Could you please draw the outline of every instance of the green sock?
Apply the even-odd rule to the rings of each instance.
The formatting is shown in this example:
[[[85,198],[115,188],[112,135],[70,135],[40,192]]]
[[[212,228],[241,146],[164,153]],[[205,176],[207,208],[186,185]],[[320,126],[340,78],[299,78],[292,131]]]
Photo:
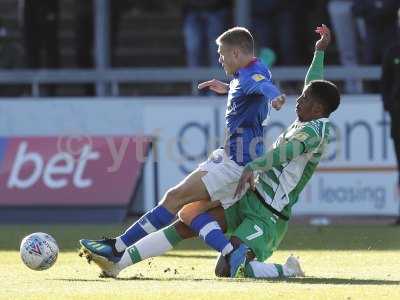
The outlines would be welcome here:
[[[139,262],[148,258],[162,255],[173,248],[175,246],[184,239],[178,234],[173,224],[163,229],[152,233],[143,238],[137,242],[133,245],[127,248],[125,252],[120,261],[120,266],[124,268],[130,265],[135,264]]]
[[[172,247],[175,247],[178,243],[182,241],[183,239],[179,234],[176,229],[173,223],[171,225],[163,229],[165,236],[170,243]]]

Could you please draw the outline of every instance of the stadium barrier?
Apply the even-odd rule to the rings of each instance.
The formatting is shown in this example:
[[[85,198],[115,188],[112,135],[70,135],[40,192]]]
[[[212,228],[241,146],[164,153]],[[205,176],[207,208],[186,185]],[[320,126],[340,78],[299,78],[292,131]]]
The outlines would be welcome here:
[[[23,84],[31,86],[31,95],[34,97],[40,97],[40,87],[44,84],[78,84],[91,83],[96,85],[96,87],[103,87],[97,89],[97,96],[119,96],[120,92],[120,84],[127,83],[190,83],[192,87],[192,95],[198,95],[197,83],[214,78],[222,80],[226,80],[226,76],[224,72],[221,68],[144,68],[122,69],[88,70],[67,69],[55,70],[50,70],[46,69],[31,71],[33,70],[22,70],[0,71],[0,85],[6,85],[13,84],[18,85]],[[356,66],[352,67],[334,66],[329,66],[325,68],[325,78],[329,80],[336,80],[359,79],[360,81],[367,80],[379,80],[381,74],[381,70],[380,66]],[[306,66],[301,67],[274,67],[272,70],[273,74],[273,78],[277,83],[289,81],[303,81],[306,73]],[[104,87],[109,85],[109,89]]]
[[[55,101],[43,99],[39,101],[28,99],[0,101],[0,111],[4,112],[0,122],[0,219],[17,220],[18,213],[25,209],[23,216],[27,218],[32,212],[31,208],[59,208],[61,212],[67,213],[66,208],[80,206],[95,209],[103,208],[101,216],[107,215],[107,209],[118,207],[119,213],[108,220],[120,221],[132,206],[131,199],[137,186],[144,191],[139,199],[142,212],[153,207],[160,195],[183,178],[221,144],[224,138],[224,125],[225,101],[221,98],[171,97],[143,98],[115,98],[109,99],[77,98]],[[298,215],[332,215],[391,216],[398,215],[397,174],[390,136],[390,123],[377,95],[348,96],[344,95],[340,109],[331,117],[335,130],[329,150],[293,212]],[[289,97],[288,102],[280,112],[273,112],[267,130],[267,143],[271,144],[274,138],[295,119],[294,107],[296,98]],[[144,159],[143,151],[131,144],[132,136],[141,139],[147,136],[155,137],[157,141],[157,152],[151,151]],[[142,185],[138,173],[139,162],[145,162]],[[158,163],[158,173],[156,173],[153,161]],[[63,214],[62,220],[68,220],[68,215]],[[10,214],[10,207],[14,209],[14,215]]]

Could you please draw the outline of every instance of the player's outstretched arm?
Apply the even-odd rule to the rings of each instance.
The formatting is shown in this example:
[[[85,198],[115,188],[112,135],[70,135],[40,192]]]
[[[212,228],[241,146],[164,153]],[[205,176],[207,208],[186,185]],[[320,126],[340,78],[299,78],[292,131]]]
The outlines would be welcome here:
[[[294,139],[294,140],[289,141],[282,144],[278,147],[274,149],[270,150],[264,155],[259,158],[254,160],[246,165],[239,180],[234,196],[235,197],[240,197],[245,189],[246,184],[249,184],[251,189],[255,190],[254,171],[262,171],[264,172],[269,170],[273,167],[281,166],[284,163],[292,160],[303,153],[305,151],[305,147],[303,143],[299,141]]]
[[[305,80],[305,86],[313,80],[323,79],[324,61],[324,52],[330,43],[331,39],[331,34],[330,30],[326,25],[322,24],[321,26],[317,27],[315,31],[320,35],[320,39],[315,43],[315,50],[313,59],[311,64],[307,72]]]
[[[198,86],[198,89],[203,89],[208,88],[213,91],[219,94],[224,94],[228,93],[229,89],[229,84],[227,84],[218,80],[214,79],[208,81],[200,83]]]

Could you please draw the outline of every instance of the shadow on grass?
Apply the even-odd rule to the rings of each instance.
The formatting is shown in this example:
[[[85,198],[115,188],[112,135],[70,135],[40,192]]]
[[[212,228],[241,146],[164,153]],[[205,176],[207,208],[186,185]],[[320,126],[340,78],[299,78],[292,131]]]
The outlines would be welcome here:
[[[216,259],[218,255],[217,254],[219,253],[215,252],[215,255],[211,255],[193,254],[189,254],[171,253],[167,253],[162,256],[168,257],[183,258],[193,258],[210,259]]]
[[[52,281],[58,281],[75,282],[107,282],[106,280],[102,279],[86,279],[68,278],[53,278],[51,279],[47,279],[45,280]]]
[[[341,278],[334,278],[312,277],[306,277],[302,278],[291,278],[280,280],[267,280],[271,282],[278,281],[284,281],[288,283],[305,284],[320,284],[343,285],[399,285],[400,281],[393,280],[373,279]],[[266,280],[256,279],[256,281],[264,281]]]
[[[216,281],[233,282],[231,283],[240,282],[269,283],[275,283],[282,282],[298,284],[320,284],[343,285],[399,285],[400,281],[389,280],[367,279],[359,279],[351,278],[353,279],[343,278],[332,278],[310,277],[299,278],[277,279],[266,279],[258,278],[260,279],[249,278],[241,279],[219,278],[189,278],[181,277],[159,278],[154,278],[138,276],[135,276],[127,278],[120,278],[114,279],[120,281],[134,281],[138,280],[147,281]]]
[[[260,279],[249,278],[241,279],[219,278],[199,278],[177,277],[155,277],[133,276],[132,277],[111,279],[92,279],[59,278],[49,279],[48,280],[58,281],[79,282],[109,282],[109,280],[122,281],[156,281],[160,282],[181,281],[201,282],[218,281],[230,283],[251,282],[256,284],[275,283],[281,283],[283,282],[291,284],[313,284],[318,285],[322,284],[335,285],[392,285],[400,285],[400,281],[392,280],[367,279],[347,278],[333,278],[313,277],[278,279],[266,279],[258,278]]]

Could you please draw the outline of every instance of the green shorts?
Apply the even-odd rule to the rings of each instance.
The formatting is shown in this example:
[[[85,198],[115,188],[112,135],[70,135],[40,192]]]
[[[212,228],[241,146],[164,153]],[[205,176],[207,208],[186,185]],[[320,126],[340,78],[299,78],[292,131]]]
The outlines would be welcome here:
[[[288,222],[284,220],[280,219],[276,216],[262,204],[253,191],[248,191],[240,200],[230,207],[225,210],[225,218],[227,225],[227,233],[238,238],[250,248],[254,253],[258,261],[263,261],[272,255],[273,251],[276,250],[283,238],[287,230]]]

